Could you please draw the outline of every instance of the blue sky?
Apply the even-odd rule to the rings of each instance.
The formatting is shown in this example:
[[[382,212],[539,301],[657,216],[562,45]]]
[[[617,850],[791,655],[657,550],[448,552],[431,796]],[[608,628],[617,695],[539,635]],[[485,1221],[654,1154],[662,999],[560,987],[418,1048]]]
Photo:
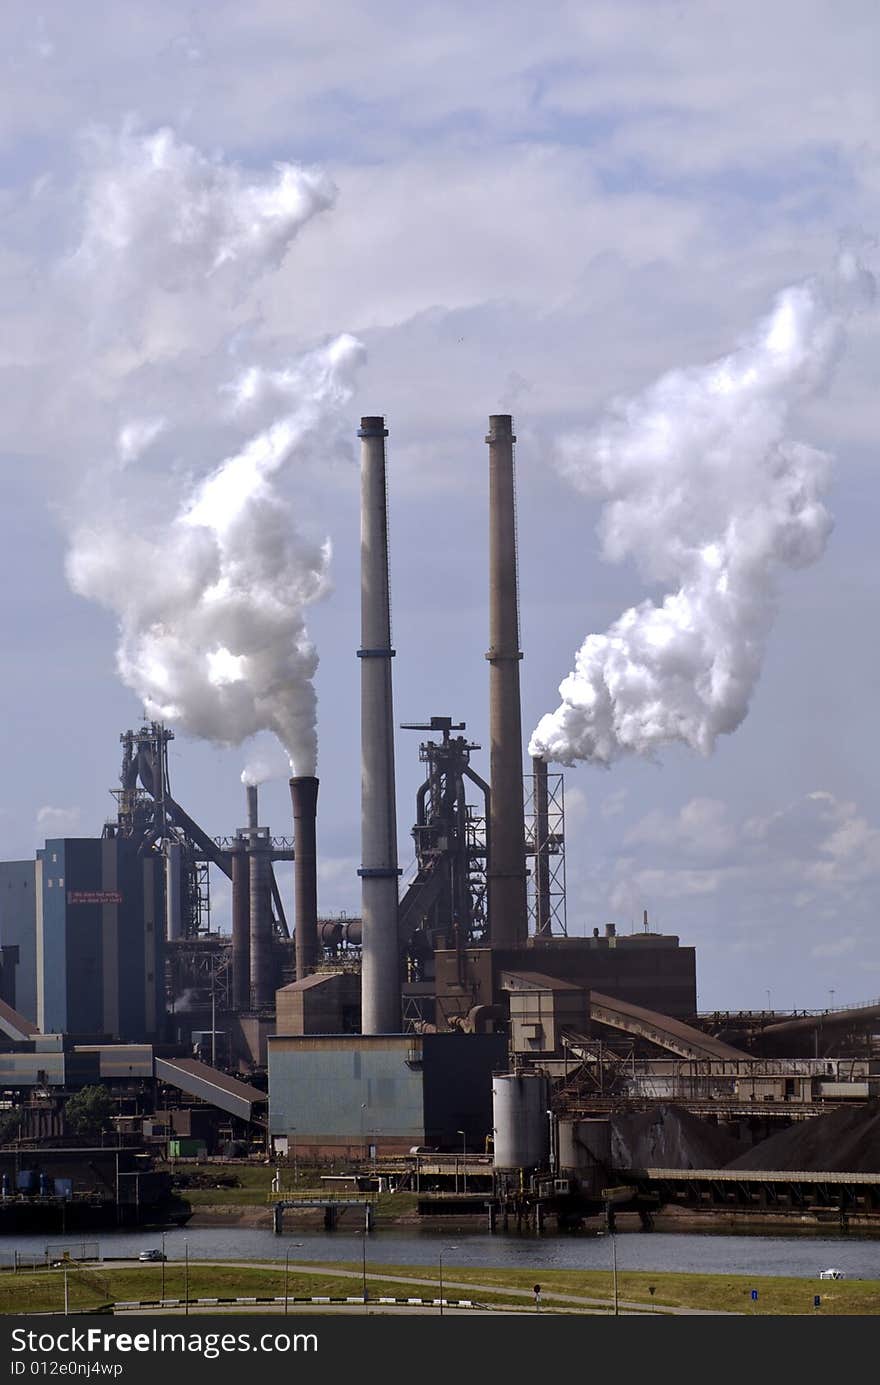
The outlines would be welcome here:
[[[579,643],[654,591],[633,564],[603,561],[596,532],[601,502],[573,491],[552,463],[559,434],[594,426],[611,399],[636,395],[661,374],[729,352],[785,286],[831,267],[842,239],[857,239],[875,271],[880,187],[876,66],[880,21],[873,3],[580,3],[459,5],[228,3],[7,3],[0,21],[6,75],[0,91],[0,297],[4,312],[0,417],[0,609],[6,645],[0,822],[2,856],[29,856],[51,828],[92,834],[112,809],[121,731],[139,721],[140,701],[116,676],[114,615],[69,590],[64,568],[75,516],[110,522],[101,449],[109,415],[148,388],[183,420],[175,464],[162,454],[118,482],[120,505],[160,526],[179,503],[184,482],[215,464],[225,435],[208,402],[207,355],[233,348],[272,369],[346,331],[367,350],[326,446],[285,477],[285,497],[306,535],[333,540],[332,592],[307,612],[318,654],[321,909],[358,910],[358,423],[361,413],[387,415],[397,720],[449,713],[486,741],[486,416],[512,411],[517,429],[525,732],[552,708]],[[797,407],[791,434],[836,458],[826,502],[835,522],[825,554],[814,566],[784,575],[761,676],[745,721],[706,758],[674,745],[656,758],[566,770],[570,931],[650,919],[697,947],[700,1006],[808,1006],[880,995],[880,953],[875,924],[880,848],[877,748],[876,313],[856,318],[827,391]],[[58,261],[82,236],[85,134],[98,127],[113,142],[126,122],[144,134],[163,126],[206,157],[264,177],[278,160],[323,167],[336,186],[335,203],[302,228],[281,262],[220,313],[193,316],[187,348],[111,393],[85,368],[92,322],[57,290]],[[225,749],[178,734],[171,766],[177,796],[210,833],[227,833],[244,818],[239,774],[251,748]],[[397,748],[401,861],[409,861],[419,737],[402,731]],[[263,789],[267,819],[279,835],[288,832],[287,786],[278,780]],[[128,280],[134,313],[151,284]]]

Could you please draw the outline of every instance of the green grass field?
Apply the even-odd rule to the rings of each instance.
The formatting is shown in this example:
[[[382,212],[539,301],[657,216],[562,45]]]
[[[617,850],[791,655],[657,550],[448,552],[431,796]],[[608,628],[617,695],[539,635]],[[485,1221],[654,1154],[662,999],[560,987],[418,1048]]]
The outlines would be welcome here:
[[[752,1315],[872,1315],[880,1312],[880,1280],[830,1282],[779,1277],[667,1274],[622,1271],[617,1277],[620,1303],[637,1303],[648,1312],[674,1306]],[[69,1303],[71,1310],[90,1309],[111,1301],[159,1299],[162,1285],[162,1265],[119,1268],[106,1264],[67,1271]],[[532,1303],[533,1270],[460,1269],[445,1263],[443,1273],[445,1298],[466,1297],[503,1308]],[[285,1292],[284,1266],[273,1269],[252,1268],[243,1264],[216,1267],[189,1262],[188,1297],[277,1296]],[[0,1273],[0,1313],[63,1312],[64,1300],[64,1272],[54,1271]],[[588,1307],[564,1302],[559,1294],[599,1300],[610,1307],[614,1293],[611,1272],[541,1271],[542,1311],[589,1312]],[[367,1265],[369,1295],[435,1297],[439,1291],[438,1267]],[[347,1271],[346,1277],[325,1273],[330,1267],[315,1266],[307,1272],[289,1271],[287,1288],[291,1297],[322,1295],[338,1298],[361,1293],[363,1266],[334,1264],[333,1269]],[[165,1262],[165,1298],[183,1298],[186,1290],[186,1268],[180,1261]],[[421,1287],[400,1281],[414,1279],[431,1281]],[[452,1283],[492,1288],[453,1289]],[[814,1293],[821,1296],[820,1309],[813,1308]],[[758,1289],[758,1303],[751,1302],[750,1290]]]

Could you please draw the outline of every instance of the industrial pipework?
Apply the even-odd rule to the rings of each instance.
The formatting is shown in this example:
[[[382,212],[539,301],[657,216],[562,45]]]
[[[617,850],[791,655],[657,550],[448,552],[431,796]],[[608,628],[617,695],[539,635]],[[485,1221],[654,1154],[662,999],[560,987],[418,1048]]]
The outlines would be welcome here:
[[[316,815],[319,781],[315,776],[300,776],[289,779],[294,825],[295,957],[297,980],[302,980],[314,970],[318,949],[316,823]]]
[[[517,560],[513,450],[514,438],[511,415],[494,415],[489,417],[489,524],[490,646],[486,656],[490,666],[490,772],[491,793],[488,848],[488,902],[490,943],[494,947],[515,947],[526,943],[528,933],[519,662],[522,658],[519,646]]]
[[[356,653],[361,662],[362,841],[362,865],[358,872],[362,881],[362,1033],[367,1034],[399,1033],[401,1027],[398,928],[398,857],[397,853],[391,660],[395,652],[391,647],[386,486],[385,428],[383,417],[363,417],[358,434],[361,442],[361,647]]]

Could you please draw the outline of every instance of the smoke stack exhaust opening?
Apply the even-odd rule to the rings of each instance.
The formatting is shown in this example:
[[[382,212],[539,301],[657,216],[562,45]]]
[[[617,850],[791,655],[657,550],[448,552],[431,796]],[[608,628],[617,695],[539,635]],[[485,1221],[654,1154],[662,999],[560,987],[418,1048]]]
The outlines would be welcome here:
[[[362,882],[362,1032],[369,1035],[401,1032],[398,927],[398,867],[394,765],[394,735],[391,663],[395,651],[391,648],[385,444],[387,433],[383,417],[363,417],[358,435],[361,442],[361,647],[357,652],[361,667],[362,833],[362,864],[359,872]]]
[[[313,971],[317,961],[318,945],[316,818],[319,781],[315,776],[300,776],[289,779],[294,826],[294,883],[296,979],[302,980]]]
[[[258,796],[258,789],[256,784],[247,784],[246,789],[247,811],[247,823],[249,830],[257,830],[259,823]]]
[[[494,415],[489,418],[489,523],[490,647],[486,655],[490,668],[490,773],[491,791],[489,828],[488,889],[490,943],[494,948],[524,945],[528,934],[525,851],[522,738],[519,667],[519,638],[514,463],[514,435],[511,415]]]

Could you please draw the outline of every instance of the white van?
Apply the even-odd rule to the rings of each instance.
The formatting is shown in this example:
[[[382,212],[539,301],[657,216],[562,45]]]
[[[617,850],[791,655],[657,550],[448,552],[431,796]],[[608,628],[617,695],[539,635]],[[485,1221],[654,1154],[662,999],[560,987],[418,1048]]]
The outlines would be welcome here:
[[[820,1280],[844,1280],[845,1274],[842,1270],[835,1268],[831,1268],[821,1271],[819,1275]]]

